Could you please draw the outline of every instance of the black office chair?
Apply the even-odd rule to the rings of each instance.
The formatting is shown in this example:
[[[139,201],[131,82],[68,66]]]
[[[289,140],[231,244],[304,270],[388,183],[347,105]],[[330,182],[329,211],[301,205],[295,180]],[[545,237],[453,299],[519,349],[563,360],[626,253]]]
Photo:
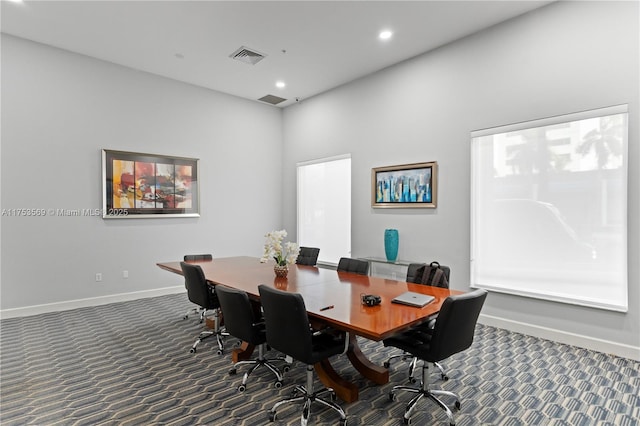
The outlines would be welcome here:
[[[246,390],[246,383],[250,374],[260,367],[265,367],[271,371],[276,377],[275,388],[281,388],[283,377],[278,368],[274,365],[264,356],[266,349],[266,336],[264,319],[258,316],[252,305],[246,292],[223,286],[216,286],[216,292],[223,314],[225,322],[225,329],[229,334],[258,348],[258,358],[253,360],[244,360],[236,362],[228,373],[234,376],[237,372],[237,367],[243,365],[254,365],[244,375],[242,382],[238,387],[238,391],[242,392]],[[284,366],[287,370],[289,366]]]
[[[427,329],[418,327],[384,340],[384,345],[396,347],[414,355],[423,361],[422,370],[422,382],[420,387],[400,386],[394,386],[388,395],[391,401],[396,400],[396,391],[407,391],[418,394],[408,402],[403,418],[404,424],[411,424],[411,416],[421,398],[426,397],[432,400],[445,411],[449,419],[450,425],[456,425],[451,409],[436,396],[450,396],[455,398],[455,406],[458,410],[460,406],[459,396],[451,392],[439,390],[433,390],[429,388],[429,364],[437,362],[463,351],[470,347],[473,341],[476,323],[487,295],[486,291],[481,289],[460,295],[449,296],[443,303],[433,329]]]
[[[212,254],[193,254],[189,255],[184,255],[183,259],[185,262],[190,261],[209,261],[213,260]]]
[[[407,282],[416,283],[422,283],[426,265],[426,263],[412,263],[408,265],[406,280]],[[385,368],[389,368],[392,360],[396,358],[401,358],[403,361],[410,360],[409,367],[409,382],[416,383],[417,381],[414,377],[415,368],[417,364],[418,358],[404,352],[403,354],[391,356],[387,361],[383,363]],[[449,289],[448,284],[450,278],[450,266],[441,265],[437,262],[432,262],[432,263],[437,263],[442,270],[446,279],[446,286],[442,286]],[[438,362],[434,363],[434,366],[439,370],[441,377],[445,381],[449,379],[442,365]],[[433,328],[435,324],[435,316],[428,321],[419,327]]]
[[[345,350],[347,342],[345,335],[337,336],[333,334],[314,333],[310,326],[304,301],[300,294],[283,291],[269,287],[265,285],[259,285],[259,291],[266,324],[267,343],[273,348],[307,365],[306,386],[296,385],[292,397],[276,403],[269,412],[269,421],[275,421],[277,409],[284,404],[300,401],[304,402],[301,420],[301,424],[306,425],[309,418],[312,402],[317,402],[338,412],[340,416],[340,424],[344,426],[348,423],[343,409],[335,403],[321,398],[320,394],[329,393],[335,400],[335,392],[331,389],[324,388],[318,391],[313,390],[313,365],[334,355],[341,353]]]
[[[184,255],[183,259],[185,262],[192,261],[211,261],[213,258],[211,254],[193,254],[189,255]],[[191,308],[187,311],[183,317],[183,319],[187,319],[191,313],[198,314],[200,323],[204,322],[204,317],[207,310],[199,306]],[[186,281],[185,283],[185,289],[186,287]]]
[[[224,350],[223,336],[228,336],[228,333],[222,331],[220,313],[220,305],[213,286],[209,285],[200,266],[196,264],[191,264],[184,262],[180,262],[181,267],[185,278],[185,283],[189,300],[199,306],[205,311],[213,311],[214,317],[214,331],[204,331],[200,333],[198,338],[190,350],[191,353],[195,353],[200,342],[209,337],[216,336],[218,347],[217,354],[222,354]]]
[[[316,264],[320,249],[313,247],[300,247],[299,255],[296,260],[296,264],[305,265],[315,266]]]
[[[337,267],[337,271],[350,272],[359,274],[364,275],[368,275],[369,265],[368,261],[362,260],[343,257],[339,259],[339,263]]]

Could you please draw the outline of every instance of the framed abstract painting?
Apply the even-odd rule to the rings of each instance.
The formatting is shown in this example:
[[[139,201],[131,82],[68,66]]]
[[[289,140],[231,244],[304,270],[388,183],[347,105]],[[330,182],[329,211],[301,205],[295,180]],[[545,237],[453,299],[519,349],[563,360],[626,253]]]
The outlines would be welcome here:
[[[103,218],[138,218],[199,217],[198,159],[151,154],[108,150],[102,150]]]
[[[402,165],[373,168],[371,178],[372,182],[371,203],[373,208],[437,208],[437,162],[425,162]]]

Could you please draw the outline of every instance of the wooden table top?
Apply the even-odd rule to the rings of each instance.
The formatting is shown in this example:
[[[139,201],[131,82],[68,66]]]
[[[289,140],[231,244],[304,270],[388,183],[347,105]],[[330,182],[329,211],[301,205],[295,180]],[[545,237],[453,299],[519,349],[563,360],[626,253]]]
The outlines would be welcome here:
[[[405,329],[424,321],[438,312],[444,300],[450,295],[463,293],[458,291],[399,281],[344,272],[310,266],[289,265],[288,278],[277,278],[273,270],[274,262],[260,263],[259,258],[247,257],[228,257],[199,262],[190,262],[200,265],[208,281],[215,285],[223,285],[245,291],[253,298],[259,298],[258,285],[263,284],[283,290],[299,293],[303,296],[309,316],[321,320],[338,329],[351,332],[375,341],[379,341]],[[436,298],[432,303],[420,308],[391,303],[392,299],[406,291],[410,291],[432,295]],[[374,294],[380,296],[382,300],[380,305],[369,307],[360,303],[363,294]],[[156,264],[161,268],[182,275],[180,262],[164,262]],[[321,311],[322,307],[333,306],[333,308]]]

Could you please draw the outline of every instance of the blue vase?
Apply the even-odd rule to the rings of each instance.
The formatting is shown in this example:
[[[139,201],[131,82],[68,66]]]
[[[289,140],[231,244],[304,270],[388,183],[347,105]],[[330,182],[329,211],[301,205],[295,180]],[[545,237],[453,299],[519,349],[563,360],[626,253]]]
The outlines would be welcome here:
[[[397,258],[398,251],[399,237],[397,229],[386,229],[384,236],[385,252],[387,261],[391,262],[395,262]]]

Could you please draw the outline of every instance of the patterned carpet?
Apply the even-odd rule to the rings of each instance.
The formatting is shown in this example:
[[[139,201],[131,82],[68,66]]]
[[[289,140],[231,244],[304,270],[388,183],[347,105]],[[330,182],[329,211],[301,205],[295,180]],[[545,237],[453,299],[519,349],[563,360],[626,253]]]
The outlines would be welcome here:
[[[237,376],[227,375],[231,362],[228,355],[218,356],[214,340],[203,341],[196,354],[190,354],[189,349],[202,327],[194,316],[184,321],[181,317],[191,305],[185,295],[172,295],[102,306],[0,321],[1,366],[0,425],[20,425],[268,425],[267,411],[277,400],[289,396],[294,384],[304,384],[305,366],[294,364],[281,389],[274,389],[272,373],[262,369],[251,377],[245,393],[235,391],[245,370],[242,366]],[[638,426],[640,416],[640,363],[478,324],[474,345],[470,349],[443,362],[451,380],[443,381],[433,372],[434,387],[459,393],[462,405],[460,411],[454,410],[457,425],[595,425]],[[392,363],[390,384],[378,386],[360,377],[344,356],[332,360],[337,371],[360,386],[360,401],[349,404],[337,400],[347,413],[349,425],[401,425],[405,404],[411,396],[401,392],[396,402],[389,402],[387,395],[392,385],[406,383],[406,362]],[[413,425],[448,425],[446,414],[429,401],[422,401]],[[364,339],[359,343],[372,361],[380,364],[398,351]],[[338,415],[314,403],[310,425],[338,425]],[[275,425],[299,425],[300,408],[297,404],[279,412]]]

